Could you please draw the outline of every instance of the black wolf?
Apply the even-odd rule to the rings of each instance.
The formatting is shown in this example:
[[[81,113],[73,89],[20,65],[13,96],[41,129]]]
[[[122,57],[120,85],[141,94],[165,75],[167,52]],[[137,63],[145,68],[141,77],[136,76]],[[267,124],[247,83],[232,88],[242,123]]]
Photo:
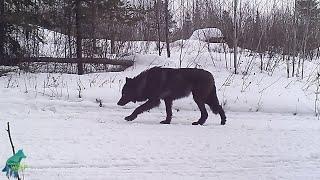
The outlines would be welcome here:
[[[130,116],[125,117],[125,120],[130,121],[136,119],[138,115],[159,105],[162,98],[165,103],[167,116],[166,120],[159,122],[163,124],[170,124],[172,117],[172,104],[173,100],[188,96],[192,91],[193,98],[201,112],[201,117],[197,122],[193,122],[192,125],[204,124],[208,116],[205,106],[206,103],[209,106],[213,113],[221,115],[221,125],[224,125],[226,121],[225,113],[223,109],[220,105],[216,93],[216,89],[213,76],[210,72],[201,69],[187,68],[178,69],[154,67],[141,73],[132,79],[130,78],[126,78],[126,82],[122,90],[122,96],[117,105],[123,106],[131,101],[135,103],[137,101],[148,101],[136,108]]]

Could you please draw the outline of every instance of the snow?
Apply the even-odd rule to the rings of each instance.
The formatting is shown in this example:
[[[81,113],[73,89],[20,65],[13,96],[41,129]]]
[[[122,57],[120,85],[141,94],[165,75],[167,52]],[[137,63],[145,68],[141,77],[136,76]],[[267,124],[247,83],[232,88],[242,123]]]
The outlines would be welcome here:
[[[82,75],[43,73],[25,73],[16,69],[5,76],[0,77],[0,125],[3,129],[0,134],[0,162],[4,163],[11,154],[11,149],[5,128],[6,122],[10,122],[13,141],[17,149],[23,149],[27,157],[23,162],[29,167],[21,174],[27,179],[37,180],[44,179],[92,179],[96,180],[115,179],[235,179],[243,180],[252,179],[320,179],[320,122],[315,115],[316,76],[319,66],[317,60],[305,62],[305,78],[286,78],[285,62],[272,60],[268,69],[261,72],[259,66],[260,58],[245,51],[240,55],[239,74],[232,74],[232,56],[226,44],[210,44],[196,40],[180,41],[172,43],[172,58],[165,58],[166,53],[159,57],[152,42],[145,54],[135,54],[128,58],[135,59],[135,65],[122,72],[96,73]],[[131,103],[123,107],[115,105],[121,95],[121,89],[125,81],[125,77],[134,77],[142,71],[154,66],[179,67],[204,68],[215,76],[218,96],[226,112],[227,122],[226,126],[221,126],[219,116],[210,113],[205,126],[192,126],[191,123],[199,118],[200,113],[191,97],[178,100],[173,103],[173,119],[170,125],[158,124],[165,119],[165,108],[163,104],[141,115],[133,123],[124,120],[140,103],[135,104]],[[145,49],[137,42],[133,42],[138,48]],[[102,108],[95,100],[102,100]],[[245,73],[249,63],[250,72]],[[5,179],[4,174],[0,174],[0,179]],[[265,66],[269,59],[264,57]]]
[[[211,114],[205,126],[191,126],[191,122],[198,118],[200,112],[183,110],[174,113],[173,125],[162,125],[158,122],[165,118],[164,108],[156,109],[142,115],[135,121],[129,123],[123,120],[124,115],[131,113],[133,106],[123,109],[116,106],[114,101],[104,103],[104,107],[100,108],[94,101],[88,100],[50,100],[43,98],[20,97],[1,103],[2,109],[0,126],[5,128],[5,121],[10,120],[15,145],[19,148],[23,148],[28,157],[24,162],[29,166],[24,173],[26,179],[78,179],[235,179],[316,179],[320,177],[319,171],[320,161],[319,145],[320,139],[319,133],[320,127],[319,121],[312,116],[294,116],[286,114],[246,113],[228,112],[228,121],[226,126],[220,126],[218,117]],[[5,130],[0,136],[1,142],[6,142],[1,146],[0,160],[4,163],[6,158],[11,152]]]
[[[203,28],[205,29],[201,29],[195,30],[189,39],[192,40],[207,41],[211,38],[220,38],[224,37],[220,29],[216,28]]]

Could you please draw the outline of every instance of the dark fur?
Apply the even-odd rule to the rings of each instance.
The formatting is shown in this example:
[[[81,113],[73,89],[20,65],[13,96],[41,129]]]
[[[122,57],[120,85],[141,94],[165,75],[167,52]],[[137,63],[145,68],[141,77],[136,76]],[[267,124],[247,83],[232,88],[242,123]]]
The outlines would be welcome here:
[[[213,113],[221,115],[221,124],[224,125],[226,121],[225,113],[219,103],[216,93],[216,89],[213,76],[210,72],[200,69],[194,69],[188,68],[176,69],[155,67],[141,73],[133,79],[126,78],[126,82],[122,90],[122,96],[117,105],[123,106],[130,102],[143,101],[148,101],[135,109],[133,113],[125,118],[128,122],[134,120],[138,115],[159,105],[162,98],[165,102],[167,115],[166,120],[160,122],[163,124],[170,124],[172,116],[172,104],[173,100],[188,96],[192,92],[194,100],[198,106],[201,112],[201,118],[196,122],[192,122],[193,125],[204,124],[208,116],[205,106],[205,104],[209,105]]]

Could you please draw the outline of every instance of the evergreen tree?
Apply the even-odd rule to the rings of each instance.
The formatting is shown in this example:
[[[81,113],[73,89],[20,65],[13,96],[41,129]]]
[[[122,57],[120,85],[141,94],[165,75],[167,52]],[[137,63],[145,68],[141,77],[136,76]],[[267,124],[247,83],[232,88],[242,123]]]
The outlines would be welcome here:
[[[5,59],[9,57],[19,57],[25,55],[26,52],[24,50],[21,46],[19,42],[22,39],[17,39],[14,35],[20,34],[24,35],[26,39],[29,39],[30,33],[36,29],[40,21],[38,14],[38,10],[40,5],[48,5],[53,1],[49,0],[40,0],[36,1],[28,0],[0,0],[0,64],[7,64],[11,62],[4,62]],[[39,39],[40,41],[40,37],[36,37]]]
[[[22,0],[11,0],[13,1],[0,0],[0,58],[4,59],[5,58],[11,56],[17,56],[21,55],[21,48],[18,42],[13,38],[11,34],[16,31],[17,31],[19,27],[21,27],[25,29],[31,28],[29,25],[28,20],[32,19],[30,12],[30,10],[34,4],[33,2],[26,0],[20,1]],[[0,62],[1,64],[5,62]]]

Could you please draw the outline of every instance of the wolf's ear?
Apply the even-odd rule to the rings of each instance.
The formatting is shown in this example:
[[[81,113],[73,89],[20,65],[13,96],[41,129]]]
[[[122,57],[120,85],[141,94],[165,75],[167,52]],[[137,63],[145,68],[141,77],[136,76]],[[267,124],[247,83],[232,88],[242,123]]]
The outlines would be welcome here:
[[[133,79],[126,77],[126,82],[128,82]]]

